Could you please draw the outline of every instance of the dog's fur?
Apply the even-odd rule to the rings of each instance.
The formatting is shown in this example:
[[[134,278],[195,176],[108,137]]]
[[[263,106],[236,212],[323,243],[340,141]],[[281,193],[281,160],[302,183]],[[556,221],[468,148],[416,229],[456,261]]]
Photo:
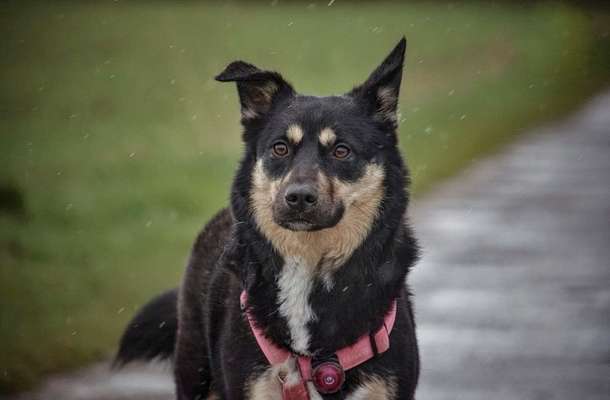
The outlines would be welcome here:
[[[397,147],[397,106],[406,43],[404,38],[364,83],[343,96],[319,97],[299,95],[278,73],[261,70],[241,61],[231,63],[216,79],[237,84],[241,107],[245,151],[231,189],[231,208],[220,211],[198,236],[179,292],[171,291],[153,300],[133,320],[124,335],[117,358],[119,364],[138,359],[173,356],[178,399],[282,399],[278,376],[296,373],[293,361],[271,367],[258,346],[238,302],[242,289],[248,292],[248,310],[269,340],[290,351],[320,360],[355,342],[360,336],[378,330],[393,301],[397,300],[397,316],[388,351],[346,372],[346,381],[340,393],[321,396],[309,382],[311,399],[413,399],[418,376],[419,362],[412,308],[405,278],[418,256],[417,245],[406,219],[408,175]]]

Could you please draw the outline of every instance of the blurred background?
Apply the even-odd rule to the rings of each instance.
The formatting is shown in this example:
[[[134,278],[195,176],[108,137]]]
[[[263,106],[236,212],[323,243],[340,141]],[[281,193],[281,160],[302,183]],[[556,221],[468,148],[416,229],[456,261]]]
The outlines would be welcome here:
[[[214,82],[213,78],[230,60],[243,59],[265,68],[278,70],[302,93],[321,95],[344,93],[364,79],[404,34],[408,38],[407,65],[401,93],[400,144],[412,172],[414,196],[419,199],[439,182],[502,147],[527,128],[562,117],[610,84],[610,13],[590,2],[434,2],[294,1],[167,2],[160,1],[2,2],[0,11],[0,394],[30,389],[49,373],[72,369],[110,356],[129,317],[153,294],[178,284],[194,237],[207,218],[227,203],[229,185],[241,150],[238,102],[235,87]]]

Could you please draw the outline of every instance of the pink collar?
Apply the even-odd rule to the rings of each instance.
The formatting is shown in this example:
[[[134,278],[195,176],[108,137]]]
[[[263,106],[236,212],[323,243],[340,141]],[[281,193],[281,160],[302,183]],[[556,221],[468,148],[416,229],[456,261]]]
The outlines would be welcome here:
[[[373,334],[366,334],[362,336],[353,344],[338,350],[335,354],[341,367],[345,371],[355,367],[388,350],[390,346],[389,336],[394,326],[396,315],[396,301],[393,301],[390,309],[385,317],[383,326]],[[252,316],[247,311],[246,305],[247,301],[247,294],[245,290],[241,293],[240,298],[242,309],[246,310],[246,315],[248,319],[250,327],[260,348],[271,365],[284,363],[291,356],[296,356],[303,380],[308,381],[312,381],[312,376],[311,357],[296,355],[285,349],[280,347],[265,337],[261,329],[256,324]]]

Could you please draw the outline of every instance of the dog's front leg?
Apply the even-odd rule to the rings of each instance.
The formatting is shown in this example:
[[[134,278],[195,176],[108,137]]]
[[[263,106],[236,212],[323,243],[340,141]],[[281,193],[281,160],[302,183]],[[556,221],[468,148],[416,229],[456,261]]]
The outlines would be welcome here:
[[[210,390],[209,369],[204,354],[202,346],[198,344],[197,335],[188,332],[187,334],[179,336],[177,343],[174,365],[174,371],[176,387],[176,394],[177,400],[193,400],[206,399]]]
[[[174,361],[174,371],[176,386],[176,396],[178,400],[192,400],[207,399],[210,389],[210,372],[204,336],[202,300],[198,286],[199,280],[194,275],[193,267],[189,266],[180,292],[178,310],[178,327]]]

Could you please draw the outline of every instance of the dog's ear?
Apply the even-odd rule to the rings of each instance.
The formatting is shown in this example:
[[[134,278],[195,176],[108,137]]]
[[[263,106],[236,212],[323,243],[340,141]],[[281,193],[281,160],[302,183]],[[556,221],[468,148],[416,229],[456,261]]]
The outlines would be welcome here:
[[[236,82],[241,105],[242,122],[247,122],[259,119],[264,116],[279,99],[294,95],[294,90],[289,83],[285,81],[279,73],[270,71],[264,71],[259,69],[253,65],[242,61],[235,61],[228,65],[225,70],[215,77],[216,80],[222,82]]]
[[[349,94],[362,103],[370,115],[380,122],[389,124],[396,129],[397,125],[397,110],[400,87],[402,76],[406,45],[406,39],[403,37],[396,46],[380,65],[375,69],[363,84],[353,89]]]

